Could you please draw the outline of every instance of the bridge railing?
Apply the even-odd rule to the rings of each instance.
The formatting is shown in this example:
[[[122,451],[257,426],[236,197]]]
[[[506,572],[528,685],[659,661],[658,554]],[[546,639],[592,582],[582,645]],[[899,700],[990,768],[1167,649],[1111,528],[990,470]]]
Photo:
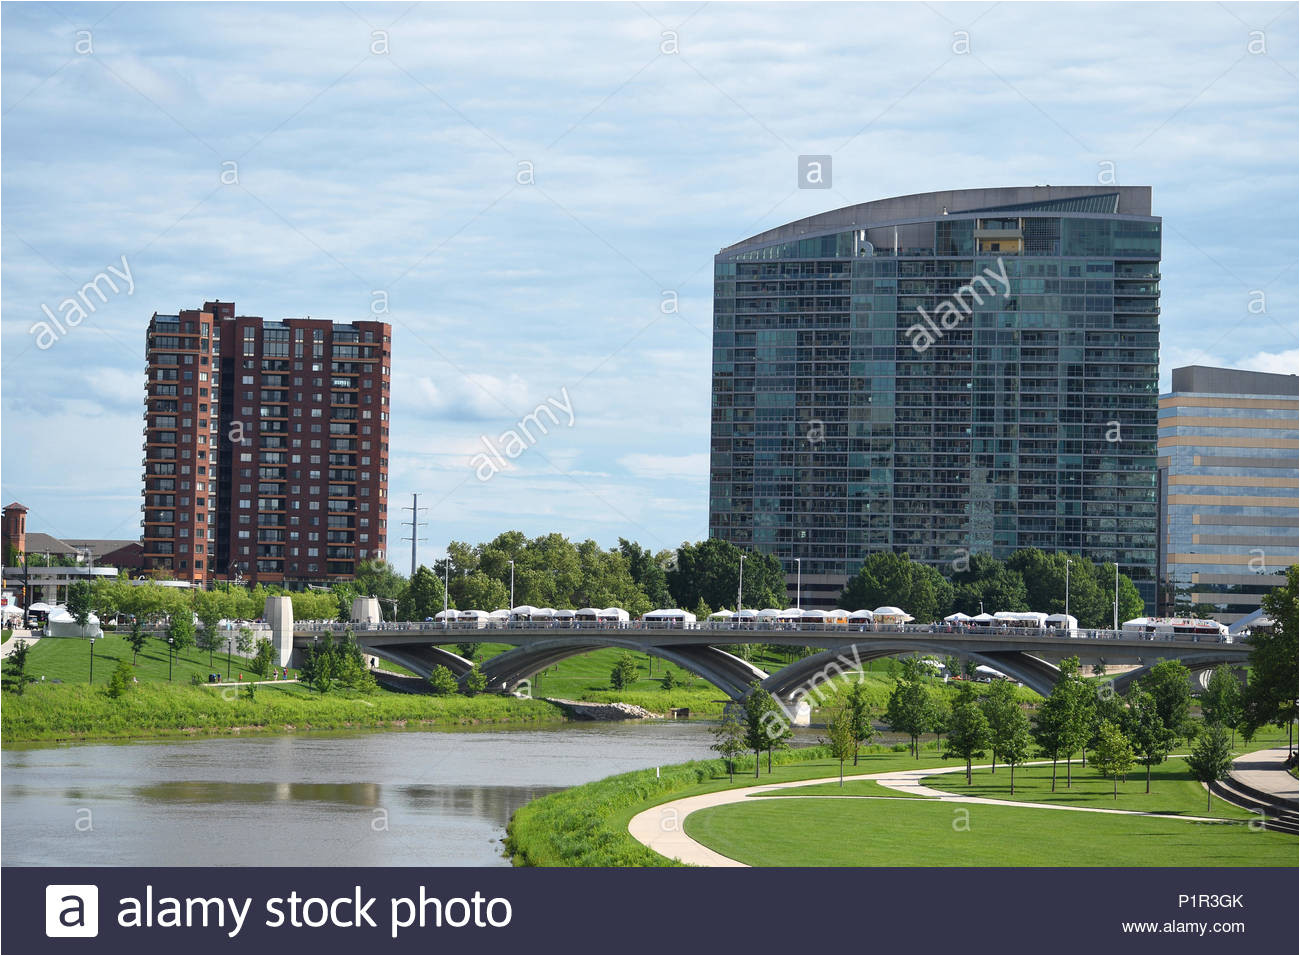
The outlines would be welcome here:
[[[607,622],[540,621],[507,621],[466,624],[458,622],[377,622],[295,621],[295,632],[340,635],[349,629],[359,635],[412,632],[427,636],[441,632],[468,637],[487,633],[524,632],[643,631],[670,631],[717,634],[721,643],[746,643],[745,634],[761,634],[765,639],[784,632],[794,634],[821,633],[845,636],[854,634],[901,635],[933,637],[948,635],[961,639],[975,638],[1002,639],[1017,637],[1045,640],[1182,642],[1212,644],[1234,643],[1232,637],[1223,635],[1177,635],[1106,629],[975,626],[942,624],[911,624],[891,625],[868,623],[788,622],[712,622],[648,621]]]

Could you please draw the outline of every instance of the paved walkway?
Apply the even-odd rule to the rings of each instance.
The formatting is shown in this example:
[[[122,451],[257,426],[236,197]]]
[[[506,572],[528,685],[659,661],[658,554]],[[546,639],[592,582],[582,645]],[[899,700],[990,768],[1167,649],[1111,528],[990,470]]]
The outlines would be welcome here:
[[[29,648],[39,642],[40,638],[37,636],[22,636],[12,635],[9,639],[0,645],[0,659],[5,659],[11,654],[15,647],[18,640],[24,640]]]
[[[629,822],[629,831],[635,839],[669,859],[677,859],[690,865],[739,867],[747,865],[722,855],[688,836],[684,830],[684,821],[689,814],[705,808],[742,802],[755,794],[828,783],[839,783],[837,775],[831,777],[767,784],[720,791],[668,802],[639,813]],[[837,799],[888,800],[926,797],[941,802],[967,803],[1074,812],[1085,812],[1204,822],[1224,823],[1222,818],[1164,814],[1104,808],[1071,806],[969,796],[936,789],[922,785],[922,779],[934,775],[965,772],[965,765],[955,767],[892,771],[847,777],[845,781],[859,779],[874,780],[882,786],[900,791],[905,797],[853,795],[848,794],[771,796],[762,799]],[[1052,761],[1036,761],[1022,766],[1049,764]],[[987,769],[992,765],[982,765],[971,770]]]
[[[1289,752],[1286,747],[1265,749],[1244,755],[1234,761],[1230,776],[1241,783],[1260,791],[1274,795],[1295,804],[1300,803],[1300,789],[1296,778],[1291,776],[1284,764]]]

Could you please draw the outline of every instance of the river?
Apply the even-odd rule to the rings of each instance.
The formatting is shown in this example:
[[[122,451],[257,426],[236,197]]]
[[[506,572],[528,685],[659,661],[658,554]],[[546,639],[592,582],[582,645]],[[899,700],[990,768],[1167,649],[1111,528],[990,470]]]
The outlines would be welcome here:
[[[553,791],[625,771],[710,757],[711,725],[703,722],[565,723],[542,727],[445,731],[392,731],[9,747],[0,752],[0,831],[4,865],[73,866],[303,865],[308,866],[505,866],[501,843],[509,817],[522,804]],[[798,743],[812,743],[816,733],[799,731]]]

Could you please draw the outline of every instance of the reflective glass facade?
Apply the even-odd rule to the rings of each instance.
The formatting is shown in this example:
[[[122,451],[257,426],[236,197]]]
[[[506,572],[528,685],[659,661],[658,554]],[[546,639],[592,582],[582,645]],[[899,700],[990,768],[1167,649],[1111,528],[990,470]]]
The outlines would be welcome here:
[[[1297,376],[1193,366],[1173,370],[1173,391],[1159,399],[1159,445],[1163,526],[1160,534],[1161,610],[1168,612],[1197,607],[1228,624],[1259,607],[1262,594],[1284,582],[1284,569],[1297,560],[1299,512],[1297,453],[1300,442]]]
[[[807,607],[834,602],[843,583],[872,551],[891,550],[943,567],[977,551],[1004,557],[1021,546],[1076,552],[1119,563],[1151,603],[1155,598],[1157,524],[1156,438],[1160,220],[1150,216],[1150,189],[1034,187],[934,193],[850,207],[782,227],[723,250],[716,258],[709,534],[781,558],[792,581],[799,558]]]

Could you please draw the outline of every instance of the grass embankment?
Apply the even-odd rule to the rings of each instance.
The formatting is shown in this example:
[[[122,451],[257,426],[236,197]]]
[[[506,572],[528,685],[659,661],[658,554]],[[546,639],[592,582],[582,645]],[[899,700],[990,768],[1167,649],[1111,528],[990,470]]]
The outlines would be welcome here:
[[[118,633],[106,633],[94,643],[94,686],[106,685],[120,660],[133,665],[133,675],[142,683],[167,683],[169,675],[169,648],[165,640],[150,638],[137,656],[125,638]],[[88,683],[91,675],[91,647],[88,639],[74,637],[43,637],[29,649],[26,673],[40,680],[82,684]],[[171,683],[188,686],[194,674],[206,683],[209,673],[216,672],[224,681],[228,669],[232,680],[238,680],[241,673],[244,681],[264,679],[251,671],[249,659],[233,654],[227,659],[223,643],[221,652],[210,654],[195,647],[171,654]],[[289,668],[290,679],[297,676],[296,670]]]
[[[718,852],[752,866],[1025,866],[1060,867],[1164,866],[1185,867],[1274,866],[1296,867],[1296,837],[1235,823],[1198,823],[1185,820],[957,803],[934,800],[839,800],[799,798],[758,800],[706,809],[689,815],[684,824],[687,834]]]
[[[633,815],[668,800],[719,790],[832,776],[839,773],[839,762],[828,758],[823,747],[811,747],[776,753],[773,773],[767,773],[765,757],[759,779],[753,776],[753,756],[739,759],[734,782],[728,777],[723,760],[706,760],[659,768],[659,776],[652,770],[636,771],[599,780],[535,800],[516,811],[508,826],[506,846],[516,866],[670,866],[675,864],[636,841],[626,829]],[[880,746],[865,751],[858,769],[846,764],[845,774],[870,773],[901,767],[932,767],[940,764],[938,758],[927,756],[918,761]]]
[[[0,735],[5,743],[308,730],[457,726],[490,723],[533,723],[563,720],[563,710],[546,702],[491,695],[434,697],[377,691],[364,694],[340,691],[320,696],[297,684],[258,685],[251,700],[242,689],[142,683],[115,700],[101,688],[82,685],[32,684],[22,696],[6,694],[0,717]]]

